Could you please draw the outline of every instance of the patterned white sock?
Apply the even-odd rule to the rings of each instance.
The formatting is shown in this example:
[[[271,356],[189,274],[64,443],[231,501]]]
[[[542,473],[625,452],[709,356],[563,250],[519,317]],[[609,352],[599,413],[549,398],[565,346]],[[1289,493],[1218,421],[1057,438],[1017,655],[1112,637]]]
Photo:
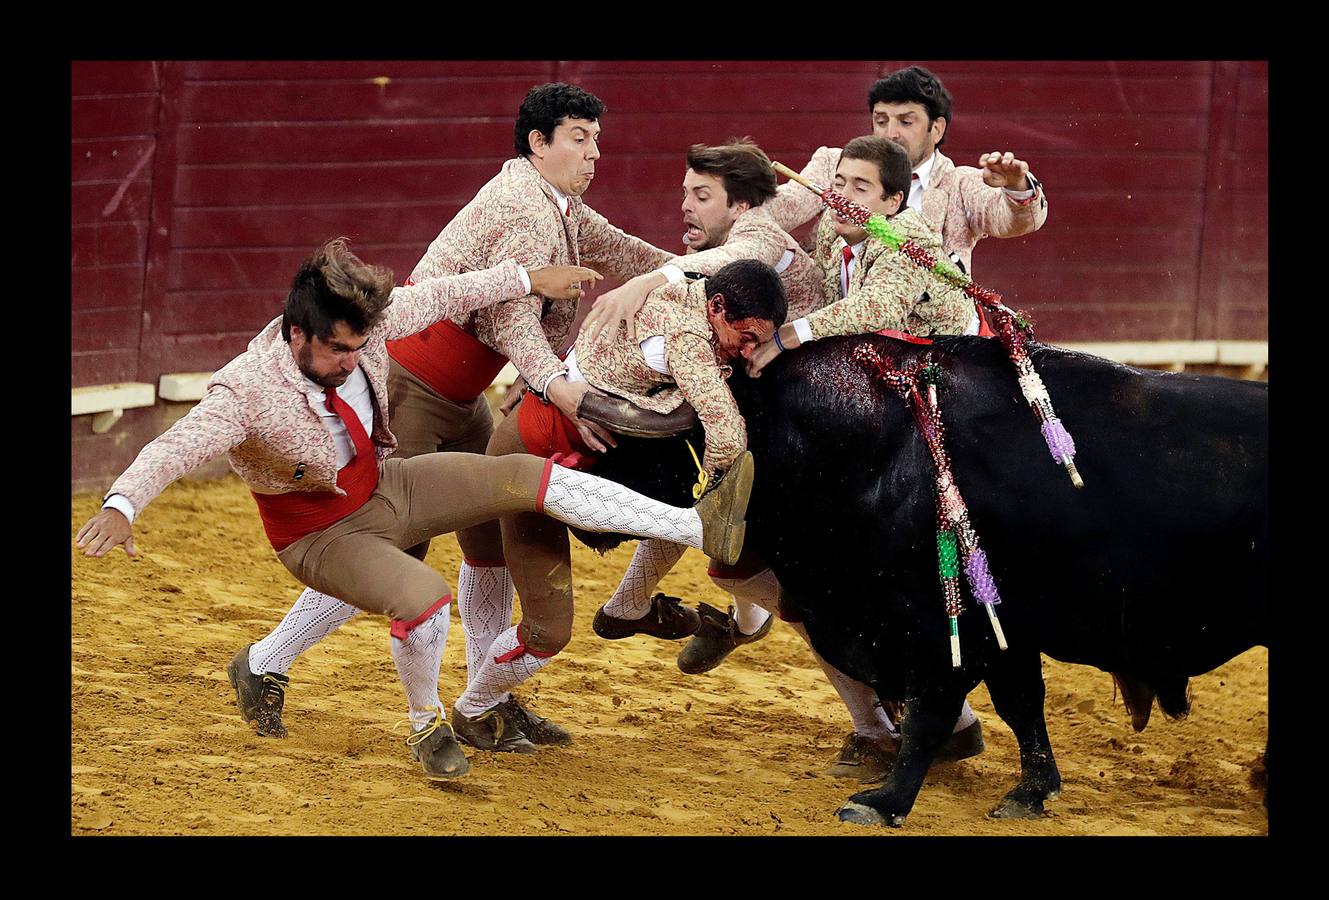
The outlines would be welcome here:
[[[512,625],[514,590],[510,574],[506,566],[494,565],[475,566],[464,560],[461,565],[458,577],[458,608],[465,635],[468,685],[476,677],[495,638]]]
[[[639,542],[629,567],[610,599],[601,609],[605,614],[621,619],[641,619],[651,610],[651,600],[659,583],[685,553],[687,547],[670,542],[652,539]]]
[[[443,604],[427,619],[407,632],[404,638],[390,635],[390,651],[408,700],[410,722],[413,730],[419,730],[432,722],[435,714],[430,707],[445,708],[438,695],[439,674],[450,623],[450,612],[448,604]]]
[[[963,705],[960,715],[954,728],[952,733],[957,733],[968,727],[978,719],[966,700]]]
[[[551,465],[548,484],[543,499],[543,509],[546,514],[566,524],[597,532],[619,532],[667,540],[702,550],[702,526],[700,516],[693,508],[673,507],[645,496],[616,483],[557,465]]]
[[[846,675],[826,661],[814,651],[814,656],[849,712],[856,733],[864,737],[881,740],[887,737],[900,740],[899,732],[884,709],[875,691],[869,686]],[[805,627],[800,623],[789,623],[794,630],[811,646]]]
[[[338,599],[306,587],[286,615],[273,631],[249,649],[249,667],[252,674],[261,675],[266,672],[286,674],[290,666],[298,656],[334,631],[358,612],[357,608]]]
[[[492,641],[486,660],[456,704],[456,710],[468,717],[476,716],[504,701],[512,688],[529,678],[550,662],[552,656],[537,656],[529,652],[521,653],[501,663],[498,659],[509,655],[520,646],[517,627],[513,626]]]
[[[772,569],[767,568],[747,578],[741,579],[712,576],[712,581],[733,596],[735,609],[734,617],[740,632],[748,636],[758,631],[778,608],[780,585]]]

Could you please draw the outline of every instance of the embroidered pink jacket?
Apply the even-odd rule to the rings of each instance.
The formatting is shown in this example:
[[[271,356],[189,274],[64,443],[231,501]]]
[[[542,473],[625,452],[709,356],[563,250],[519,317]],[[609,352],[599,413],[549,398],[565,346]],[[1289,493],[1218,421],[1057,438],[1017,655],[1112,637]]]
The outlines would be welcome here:
[[[671,259],[672,255],[615,227],[578,197],[569,198],[569,215],[561,215],[553,190],[526,157],[511,159],[442,230],[411,274],[414,279],[483,269],[509,258],[529,268],[556,265],[586,265],[609,277],[624,279],[653,270]],[[508,358],[529,384],[541,386],[564,367],[555,352],[568,340],[577,310],[577,301],[550,301],[533,294],[470,314],[454,315],[453,320],[487,346]]]
[[[311,404],[310,391],[282,334],[280,316],[253,338],[245,351],[214,374],[201,401],[189,413],[145,447],[105,495],[123,494],[139,513],[172,482],[221,452],[227,452],[232,468],[258,493],[331,490],[342,496],[345,492],[336,486],[337,464],[333,439]],[[520,297],[525,289],[516,263],[509,261],[491,269],[443,278],[431,278],[393,291],[392,300],[380,322],[369,333],[360,364],[374,393],[375,411],[372,435],[379,463],[394,451],[397,441],[389,429],[386,386],[389,360],[384,341],[411,335],[446,317],[463,314],[496,300]]]
[[[726,264],[742,259],[754,259],[775,267],[787,251],[794,251],[794,257],[789,266],[779,274],[786,293],[788,305],[788,322],[803,316],[825,303],[821,286],[822,270],[786,231],[781,228],[767,210],[766,204],[744,211],[734,222],[723,245],[696,252],[690,252],[672,261],[681,269],[711,276]]]
[[[1030,233],[1042,226],[1047,216],[1047,202],[1040,184],[1033,197],[1024,201],[1013,200],[1001,189],[986,185],[978,168],[956,165],[940,151],[936,151],[928,188],[922,194],[921,215],[935,229],[940,231],[945,252],[958,254],[969,274],[973,275],[971,262],[973,247],[984,237],[1010,238]],[[812,192],[793,181],[779,186],[776,197],[764,204],[783,229],[792,230],[809,221],[823,209],[822,201]],[[841,148],[820,147],[800,174],[824,188],[830,188],[840,159]]]
[[[651,291],[636,317],[636,340],[629,340],[622,325],[608,344],[591,344],[583,331],[576,341],[577,366],[590,385],[624,398],[645,409],[662,413],[672,412],[686,400],[694,407],[705,431],[705,449],[702,464],[709,474],[728,469],[746,448],[745,423],[725,380],[732,371],[717,355],[713,332],[704,314],[706,301],[705,280],[664,285]],[[665,360],[671,374],[658,373],[646,363],[639,342],[658,335],[665,338]]]
[[[823,292],[828,304],[806,315],[810,329],[817,339],[835,335],[862,334],[886,328],[921,336],[936,334],[962,334],[970,321],[975,305],[961,290],[933,276],[900,253],[871,238],[866,240],[850,277],[846,296],[842,300],[839,293],[844,241],[834,232],[832,212],[822,213],[813,259],[824,268]],[[914,209],[906,209],[889,220],[903,238],[913,241],[935,256],[941,252],[941,238]]]

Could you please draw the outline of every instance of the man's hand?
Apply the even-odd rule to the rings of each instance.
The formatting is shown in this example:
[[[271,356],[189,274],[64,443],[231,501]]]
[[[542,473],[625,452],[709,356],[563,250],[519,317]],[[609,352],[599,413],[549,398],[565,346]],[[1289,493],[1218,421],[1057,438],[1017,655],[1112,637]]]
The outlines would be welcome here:
[[[748,358],[746,367],[747,373],[750,377],[760,377],[761,371],[775,359],[782,351],[774,338],[758,345]],[[802,344],[792,324],[785,324],[778,329],[777,333],[786,350],[793,350]]]
[[[132,536],[132,526],[124,514],[114,509],[108,508],[102,510],[88,521],[79,531],[76,537],[77,546],[85,549],[85,556],[100,557],[111,551],[115,547],[123,544],[126,554],[131,557],[136,556]]]
[[[607,452],[608,447],[617,447],[617,442],[613,434],[596,423],[577,418],[576,411],[582,397],[591,387],[586,381],[570,383],[565,376],[558,376],[551,381],[546,390],[546,396],[576,427],[582,440],[593,450],[599,453]]]
[[[527,384],[522,376],[519,375],[509,387],[499,407],[500,413],[505,417],[511,413],[521,401],[527,389]]]
[[[984,182],[990,186],[1017,191],[1029,190],[1031,186],[1026,177],[1029,167],[1027,163],[1014,157],[1011,152],[994,151],[979,156],[979,164]]]
[[[592,344],[605,337],[611,337],[617,333],[620,322],[625,323],[629,340],[636,340],[635,316],[644,303],[650,291],[668,281],[662,274],[649,273],[635,277],[619,287],[605,293],[598,298],[581,326],[581,331],[587,334]]]
[[[532,292],[549,299],[560,300],[580,300],[585,293],[581,286],[583,282],[601,281],[603,276],[591,269],[579,266],[552,266],[535,269],[528,269],[527,273],[531,283]]]

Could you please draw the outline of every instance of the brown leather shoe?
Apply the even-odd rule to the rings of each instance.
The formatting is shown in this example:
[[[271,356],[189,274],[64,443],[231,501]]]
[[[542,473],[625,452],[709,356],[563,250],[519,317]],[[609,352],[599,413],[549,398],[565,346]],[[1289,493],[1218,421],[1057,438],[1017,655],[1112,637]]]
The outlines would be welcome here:
[[[681,598],[671,597],[658,592],[651,598],[651,610],[640,619],[625,619],[612,616],[599,609],[592,622],[593,631],[599,636],[609,640],[621,639],[638,634],[644,634],[667,640],[676,640],[693,635],[702,624],[697,611],[682,605]]]
[[[753,456],[746,450],[714,488],[702,497],[695,506],[703,524],[703,552],[727,565],[734,565],[741,555],[746,527],[745,517],[750,497],[754,471]]]
[[[261,677],[250,672],[248,659],[250,644],[237,652],[227,667],[228,680],[236,692],[237,704],[244,720],[256,723],[257,733],[261,736],[285,738],[288,734],[281,717],[284,705],[284,691],[290,682],[288,676],[266,671]]]
[[[731,612],[725,613],[701,601],[697,606],[701,624],[697,631],[676,657],[679,669],[687,674],[700,674],[715,668],[738,646],[758,641],[769,632],[776,617],[772,613],[757,631],[750,635],[740,632]]]
[[[515,696],[511,696],[500,706],[509,721],[515,723],[531,743],[541,745],[568,746],[574,741],[568,731],[550,720],[537,715],[523,708]]]
[[[443,718],[440,708],[435,720],[429,725],[411,735],[406,741],[414,758],[421,763],[425,776],[432,780],[447,780],[465,775],[470,769],[469,761],[464,754],[452,729]]]
[[[890,738],[874,739],[851,732],[846,738],[837,759],[824,773],[833,777],[854,779],[862,783],[872,783],[884,780],[890,772],[899,750],[899,740]]]
[[[499,704],[473,717],[467,717],[454,707],[452,727],[459,741],[477,749],[495,752],[513,752],[526,754],[536,752],[536,747],[507,713],[504,704]]]

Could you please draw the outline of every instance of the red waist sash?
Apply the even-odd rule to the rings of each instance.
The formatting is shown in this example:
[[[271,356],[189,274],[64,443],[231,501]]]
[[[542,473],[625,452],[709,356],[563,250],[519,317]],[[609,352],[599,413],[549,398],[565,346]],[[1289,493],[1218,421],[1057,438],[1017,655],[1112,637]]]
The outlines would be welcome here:
[[[518,408],[518,425],[520,437],[528,452],[537,456],[552,457],[556,456],[571,457],[576,453],[581,459],[580,464],[572,465],[567,461],[561,464],[573,468],[586,468],[598,461],[598,456],[582,439],[576,427],[556,406],[542,402],[532,394],[527,394]]]
[[[442,396],[458,404],[469,404],[484,392],[507,362],[507,358],[490,348],[449,320],[444,320],[416,334],[386,344],[390,357]]]
[[[272,546],[279,552],[305,536],[328,527],[359,509],[372,495],[379,481],[379,469],[375,453],[358,454],[338,472],[337,485],[347,493],[343,497],[331,491],[301,491],[278,494],[261,494],[252,492],[259,510],[264,529]]]

